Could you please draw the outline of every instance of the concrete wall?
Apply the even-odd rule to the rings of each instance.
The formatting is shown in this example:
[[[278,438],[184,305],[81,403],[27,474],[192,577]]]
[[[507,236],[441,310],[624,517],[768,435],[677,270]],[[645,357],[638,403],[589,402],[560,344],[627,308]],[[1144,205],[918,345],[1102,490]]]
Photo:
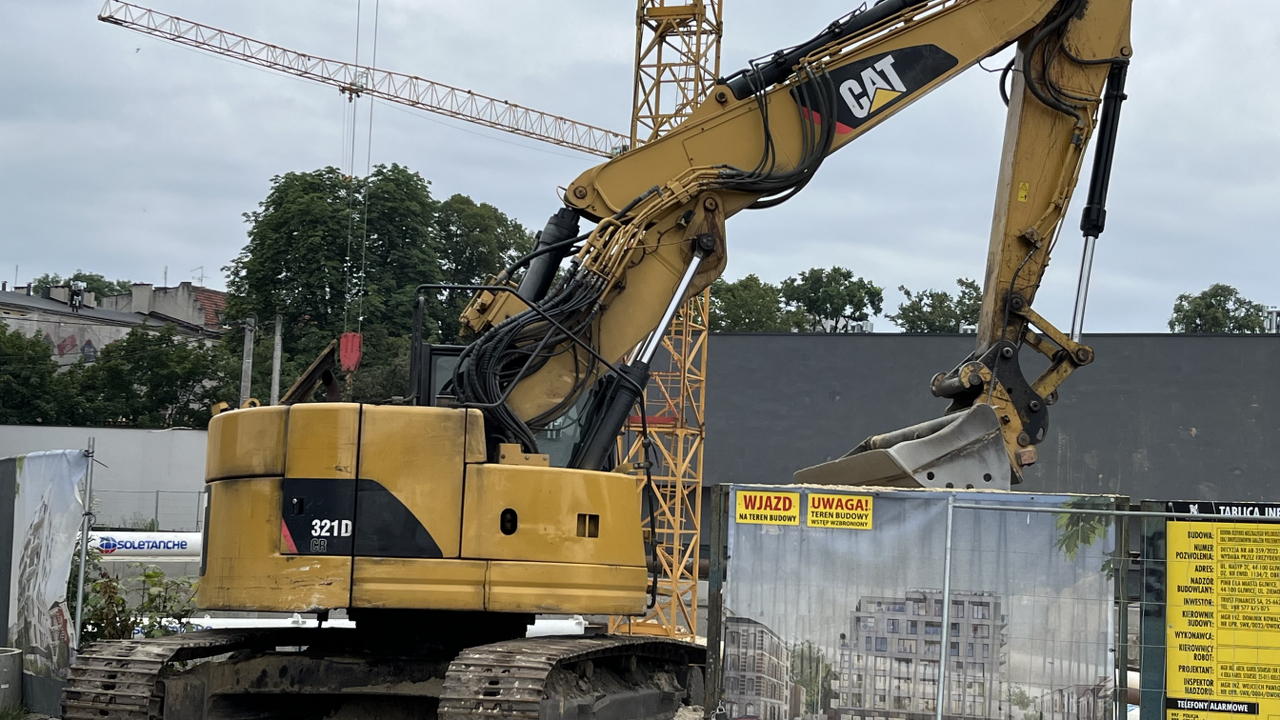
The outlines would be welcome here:
[[[141,527],[153,519],[160,530],[197,530],[202,520],[201,514],[207,438],[206,431],[180,429],[154,430],[0,425],[0,458],[47,450],[85,448],[90,435],[96,438],[96,458],[102,463],[94,467],[94,505],[99,527]]]
[[[1280,490],[1280,336],[1099,335],[1084,338],[1097,351],[1097,362],[1077,371],[1060,389],[1061,400],[1050,409],[1050,432],[1039,448],[1040,463],[1029,469],[1019,490],[1047,492],[1115,492],[1141,499],[1277,500]],[[795,470],[838,457],[871,434],[895,429],[941,415],[947,403],[930,395],[928,385],[933,374],[953,368],[973,349],[974,336],[848,335],[725,335],[712,335],[708,348],[706,483],[787,483]],[[1024,367],[1032,377],[1039,369],[1026,350],[1023,354]]]

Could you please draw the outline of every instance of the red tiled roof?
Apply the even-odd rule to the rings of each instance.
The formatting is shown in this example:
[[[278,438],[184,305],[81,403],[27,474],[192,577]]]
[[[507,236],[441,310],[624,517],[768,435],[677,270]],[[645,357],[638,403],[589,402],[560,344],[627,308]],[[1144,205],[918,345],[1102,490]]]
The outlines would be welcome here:
[[[227,294],[223,292],[200,287],[191,288],[196,296],[197,300],[204,311],[205,316],[204,323],[207,327],[219,327],[223,324],[221,318],[222,312],[227,306]]]

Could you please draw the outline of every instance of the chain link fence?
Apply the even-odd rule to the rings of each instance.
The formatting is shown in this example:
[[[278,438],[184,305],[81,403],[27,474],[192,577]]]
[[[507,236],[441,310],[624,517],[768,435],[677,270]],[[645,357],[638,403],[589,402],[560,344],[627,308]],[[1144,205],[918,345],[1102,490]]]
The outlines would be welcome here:
[[[93,493],[93,506],[96,519],[95,527],[122,530],[175,531],[199,531],[203,529],[204,509],[207,498],[207,491],[119,491],[95,489]]]

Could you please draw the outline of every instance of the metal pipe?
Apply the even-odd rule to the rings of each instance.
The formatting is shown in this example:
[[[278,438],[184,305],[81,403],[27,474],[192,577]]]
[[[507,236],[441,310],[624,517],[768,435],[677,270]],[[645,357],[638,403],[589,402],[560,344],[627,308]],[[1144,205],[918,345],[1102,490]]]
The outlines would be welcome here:
[[[942,637],[940,650],[938,686],[936,697],[935,720],[942,720],[947,678],[947,670],[949,662],[950,626],[950,599],[953,535],[953,523],[955,503],[955,493],[948,494],[944,563]]]
[[[1097,235],[1084,237],[1084,248],[1080,267],[1077,290],[1070,334],[1071,340],[1077,343],[1081,342],[1085,310],[1097,237]]]
[[[648,364],[654,355],[667,328],[678,310],[685,300],[685,296],[695,274],[702,261],[702,254],[695,253],[680,282],[659,324],[648,338],[640,351],[639,360],[644,363]]]
[[[270,397],[270,406],[279,405],[280,385],[280,377],[282,357],[282,315],[276,315],[275,320],[272,367]]]
[[[85,570],[87,559],[87,547],[90,533],[92,490],[93,467],[95,462],[96,438],[91,436],[88,440],[88,448],[83,451],[88,460],[80,537],[79,562],[74,637],[74,647],[77,653],[81,648],[81,633],[83,618],[84,588]]]
[[[250,316],[245,319],[245,330],[242,361],[239,403],[238,407],[245,407],[251,393],[251,383],[254,339],[256,324],[256,317]]]
[[[578,235],[579,219],[577,214],[573,209],[565,207],[561,209],[549,219],[544,229],[539,235],[535,250],[538,254],[531,260],[518,286],[517,293],[526,303],[532,305],[545,297],[553,282],[560,263],[569,254],[572,243],[566,241]]]

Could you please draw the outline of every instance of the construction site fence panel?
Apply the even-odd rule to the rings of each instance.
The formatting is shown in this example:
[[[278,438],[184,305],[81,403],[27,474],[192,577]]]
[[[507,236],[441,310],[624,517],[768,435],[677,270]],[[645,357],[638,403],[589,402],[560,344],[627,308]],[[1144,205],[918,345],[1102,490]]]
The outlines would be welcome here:
[[[91,505],[95,516],[94,527],[121,530],[186,531],[199,531],[203,529],[204,509],[207,499],[206,491],[118,491],[94,489]]]
[[[708,700],[725,718],[859,720],[995,719],[1006,720],[1112,720],[1126,709],[1118,703],[1116,660],[1124,652],[1125,620],[1118,598],[1124,597],[1128,498],[973,491],[892,490],[841,487],[720,485],[713,497],[712,556],[708,675]]]

